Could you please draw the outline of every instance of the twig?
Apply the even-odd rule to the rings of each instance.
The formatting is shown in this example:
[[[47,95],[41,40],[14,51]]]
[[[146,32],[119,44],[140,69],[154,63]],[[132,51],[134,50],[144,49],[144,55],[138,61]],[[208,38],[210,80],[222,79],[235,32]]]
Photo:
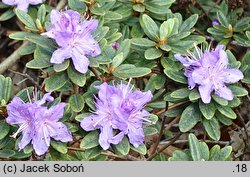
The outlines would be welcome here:
[[[204,142],[208,144],[218,144],[224,146],[226,146],[230,144],[230,141],[217,141],[205,140]],[[178,140],[173,143],[171,144],[179,144],[188,143],[188,140]],[[170,141],[163,141],[159,143],[161,144],[160,145],[168,144]]]
[[[180,106],[188,102],[181,102],[179,103],[178,103],[168,106],[168,110],[170,110]],[[166,112],[166,109],[163,109],[154,114],[159,115],[163,113]]]
[[[38,87],[40,88],[39,84],[29,75],[26,73],[25,74],[23,73],[18,72],[10,69],[8,69],[9,71],[15,74],[21,75],[22,76],[28,79],[34,84]]]
[[[162,152],[176,141],[176,140],[183,134],[179,132],[173,139],[163,146],[158,150],[146,159],[148,160],[146,161],[150,161],[156,156]]]
[[[0,74],[4,73],[7,70],[16,64],[17,62],[21,57],[20,53],[19,55],[19,50],[22,48],[27,46],[29,42],[25,41],[24,41],[22,45],[16,50],[7,58],[0,64]]]
[[[178,122],[180,118],[180,116],[178,116],[175,118],[168,124],[167,125],[165,128],[165,130],[169,130],[172,126]]]
[[[99,74],[98,73],[98,72],[95,68],[91,67],[88,68],[93,72],[93,73],[98,80],[103,81]]]
[[[138,161],[139,161],[141,160],[137,158],[130,155],[124,156],[119,156],[110,152],[101,152],[100,155],[102,155],[113,158],[125,160]],[[86,150],[82,148],[70,147],[66,147],[70,150],[77,151],[85,152]]]

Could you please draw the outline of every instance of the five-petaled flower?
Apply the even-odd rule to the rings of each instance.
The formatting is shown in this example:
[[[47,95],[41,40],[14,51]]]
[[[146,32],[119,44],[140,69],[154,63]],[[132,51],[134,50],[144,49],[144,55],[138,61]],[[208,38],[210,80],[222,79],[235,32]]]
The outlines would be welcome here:
[[[65,59],[72,58],[73,63],[76,70],[81,73],[86,73],[88,69],[89,64],[89,60],[87,56],[95,57],[99,55],[101,51],[100,47],[97,41],[93,38],[92,33],[97,29],[98,25],[98,20],[93,19],[84,21],[81,22],[81,15],[77,12],[72,10],[68,10],[64,12],[60,12],[57,10],[52,10],[50,18],[51,24],[46,33],[41,34],[46,35],[51,38],[55,39],[56,43],[61,47],[55,50],[50,61],[52,63],[59,64],[63,63]]]
[[[18,145],[20,150],[22,149],[31,142],[35,151],[37,155],[41,155],[47,152],[48,148],[50,145],[50,139],[51,137],[59,141],[65,142],[72,141],[72,137],[70,132],[66,126],[62,123],[58,121],[63,115],[65,103],[60,103],[49,108],[42,105],[47,101],[53,101],[53,97],[50,96],[50,93],[46,93],[41,100],[36,100],[32,102],[25,103],[18,97],[14,97],[10,104],[7,105],[8,116],[6,120],[7,123],[13,125],[18,125],[19,127],[17,131],[12,136],[14,139],[20,133],[22,133],[22,138]]]
[[[234,96],[232,92],[225,84],[236,83],[244,77],[242,72],[238,69],[228,67],[228,58],[223,45],[219,45],[212,51],[206,50],[204,53],[196,47],[196,55],[189,52],[190,56],[186,56],[184,57],[180,55],[175,55],[175,58],[181,62],[185,67],[185,71],[184,73],[188,78],[189,89],[193,89],[197,83],[198,88],[202,101],[205,103],[210,103],[211,99],[211,93],[214,91],[216,95],[223,98],[227,100],[232,100]]]
[[[95,87],[99,90],[98,94],[98,98],[96,98],[96,109],[95,113],[85,118],[81,122],[81,127],[86,131],[91,131],[96,129],[100,129],[99,143],[103,149],[108,149],[111,144],[117,144],[122,141],[123,137],[126,135],[128,135],[130,143],[137,147],[144,142],[143,122],[147,122],[154,123],[147,119],[149,113],[143,109],[146,104],[151,100],[152,96],[151,91],[144,92],[138,91],[140,90],[133,91],[129,84],[126,85],[121,83],[117,86],[111,86],[106,83],[104,83],[99,86]]]
[[[42,0],[2,0],[3,3],[9,5],[13,6],[17,6],[17,8],[23,11],[27,12],[28,10],[28,8],[30,4],[32,5],[36,5],[42,3]]]

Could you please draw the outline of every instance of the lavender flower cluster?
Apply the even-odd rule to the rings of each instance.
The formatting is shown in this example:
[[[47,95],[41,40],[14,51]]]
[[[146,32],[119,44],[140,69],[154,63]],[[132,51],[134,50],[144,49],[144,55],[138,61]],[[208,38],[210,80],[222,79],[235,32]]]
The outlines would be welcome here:
[[[214,91],[216,95],[223,98],[227,100],[233,100],[234,95],[230,89],[226,87],[226,84],[235,83],[242,79],[244,77],[242,72],[238,69],[228,67],[228,57],[225,51],[223,45],[218,45],[215,50],[209,51],[209,49],[202,53],[202,51],[196,47],[196,54],[189,52],[190,56],[183,56],[179,54],[176,54],[175,57],[178,60],[184,65],[185,69],[184,75],[188,78],[189,89],[193,89],[197,83],[198,88],[202,101],[205,103],[211,103],[211,93]]]
[[[99,143],[104,150],[108,149],[111,144],[117,144],[122,141],[123,137],[126,135],[128,135],[130,143],[135,147],[137,147],[144,142],[143,122],[152,122],[146,118],[151,114],[142,108],[153,98],[151,91],[144,92],[138,91],[140,90],[132,91],[133,88],[129,86],[129,82],[127,85],[121,83],[117,86],[111,86],[104,82],[102,85],[95,87],[99,90],[98,94],[98,98],[96,98],[96,110],[93,115],[85,118],[81,121],[81,127],[86,131],[91,131],[96,129],[100,129],[101,133],[100,132]]]
[[[97,41],[93,38],[92,34],[96,29],[98,25],[98,20],[93,19],[91,20],[86,20],[81,23],[81,15],[77,12],[72,10],[68,10],[64,12],[60,12],[57,10],[52,10],[50,18],[51,22],[51,25],[45,34],[44,32],[43,35],[46,35],[51,38],[55,39],[56,43],[58,44],[59,48],[54,52],[50,61],[51,63],[60,64],[66,59],[72,58],[75,69],[81,73],[86,73],[88,69],[89,63],[89,59],[85,56],[97,57],[101,52],[100,46]]]
[[[43,105],[48,101],[50,102],[55,99],[48,93],[43,96],[42,100],[36,100],[25,103],[18,97],[13,98],[13,100],[7,106],[8,116],[6,122],[11,125],[18,125],[19,127],[15,134],[11,137],[16,138],[19,133],[22,133],[22,137],[18,145],[20,151],[31,142],[35,151],[37,155],[41,155],[47,152],[48,148],[50,145],[50,138],[60,141],[65,142],[72,141],[72,137],[71,133],[68,129],[63,123],[58,121],[63,117],[65,103],[60,103],[49,108]],[[36,98],[36,95],[33,96]]]

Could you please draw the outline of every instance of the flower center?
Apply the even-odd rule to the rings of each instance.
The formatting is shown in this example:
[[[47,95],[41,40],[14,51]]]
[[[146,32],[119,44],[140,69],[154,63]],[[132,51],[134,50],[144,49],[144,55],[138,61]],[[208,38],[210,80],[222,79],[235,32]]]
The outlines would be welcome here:
[[[121,106],[124,111],[128,113],[132,111],[135,107],[135,106],[132,102],[128,100],[125,100],[123,101]]]

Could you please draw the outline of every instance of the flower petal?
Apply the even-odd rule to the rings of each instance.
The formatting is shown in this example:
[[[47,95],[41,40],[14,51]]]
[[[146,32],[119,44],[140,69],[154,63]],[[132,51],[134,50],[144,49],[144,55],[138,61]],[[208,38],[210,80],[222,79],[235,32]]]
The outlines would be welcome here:
[[[226,68],[228,65],[228,57],[225,51],[224,50],[220,50],[219,55],[219,59],[217,64],[215,65],[222,67],[222,68]]]
[[[113,130],[111,126],[107,125],[105,126],[104,126],[101,128],[101,132],[99,136],[99,143],[101,147],[105,150],[106,150],[110,147],[110,143],[109,140],[111,140],[113,136]]]
[[[125,135],[124,132],[121,132],[107,141],[109,141],[109,143],[116,144],[120,143]]]
[[[136,148],[141,144],[143,143],[144,139],[144,133],[142,127],[136,127],[132,125],[130,126],[129,127],[128,135],[130,143]]]
[[[65,103],[60,103],[58,104],[53,106],[48,109],[47,112],[48,116],[47,116],[49,121],[57,121],[63,117],[64,109],[66,105]]]
[[[223,84],[219,84],[218,88],[215,90],[215,94],[218,95],[218,96],[223,98],[227,100],[233,100],[234,95],[233,95],[232,91]]]
[[[219,55],[218,57],[214,56],[211,52],[206,51],[203,55],[201,61],[203,67],[207,68],[215,66],[215,65],[219,59]]]
[[[74,49],[73,48],[72,57],[73,63],[76,70],[79,72],[84,74],[85,73],[88,71],[89,61],[89,60],[84,54],[79,52],[78,50]]]
[[[79,40],[80,45],[78,45],[78,49],[79,47],[83,53],[88,56],[88,55],[94,57],[95,57],[101,54],[101,50],[99,44],[90,34],[86,34],[85,36],[80,39]]]
[[[34,131],[34,136],[32,140],[33,147],[35,151],[36,154],[38,155],[42,155],[46,153],[50,144],[50,138],[49,133],[46,127],[42,126],[41,125],[38,129],[37,127],[35,133]]]
[[[244,76],[242,72],[238,69],[225,69],[222,74],[223,80],[226,83],[235,83],[244,78]]]
[[[77,30],[78,33],[81,33],[81,36],[85,36],[85,35],[90,33],[90,34],[96,30],[98,26],[98,22],[99,24],[98,20],[94,19],[90,19],[92,20],[89,20],[82,22],[79,26]]]
[[[16,0],[2,0],[3,3],[9,5],[16,5],[16,3],[17,5]]]
[[[28,11],[29,3],[24,3],[20,2],[22,3],[17,3],[17,8],[25,12],[27,12]]]
[[[198,89],[202,100],[204,103],[210,103],[211,99],[211,93],[213,90],[213,85],[210,83],[209,83],[205,85],[200,85]]]
[[[25,146],[29,144],[32,139],[32,135],[33,135],[31,131],[33,130],[30,130],[29,128],[25,130],[22,132],[22,138],[18,144],[19,150],[22,150]]]
[[[47,128],[49,132],[49,135],[53,138],[58,141],[67,142],[72,141],[73,139],[71,133],[68,129],[66,125],[65,125],[61,122],[50,122],[47,124]]]
[[[191,77],[190,77],[196,84],[203,85],[208,83],[209,82],[208,80],[209,74],[207,70],[208,69],[201,67],[203,68],[199,68],[193,71]]]
[[[54,51],[50,60],[51,63],[59,64],[63,63],[65,59],[67,59],[71,57],[71,51],[67,49],[63,48],[60,48]]]
[[[100,121],[101,118],[99,116],[95,115],[91,115],[87,117],[86,117],[81,121],[80,126],[86,131],[90,131],[94,130],[101,127],[99,125],[97,122]]]

